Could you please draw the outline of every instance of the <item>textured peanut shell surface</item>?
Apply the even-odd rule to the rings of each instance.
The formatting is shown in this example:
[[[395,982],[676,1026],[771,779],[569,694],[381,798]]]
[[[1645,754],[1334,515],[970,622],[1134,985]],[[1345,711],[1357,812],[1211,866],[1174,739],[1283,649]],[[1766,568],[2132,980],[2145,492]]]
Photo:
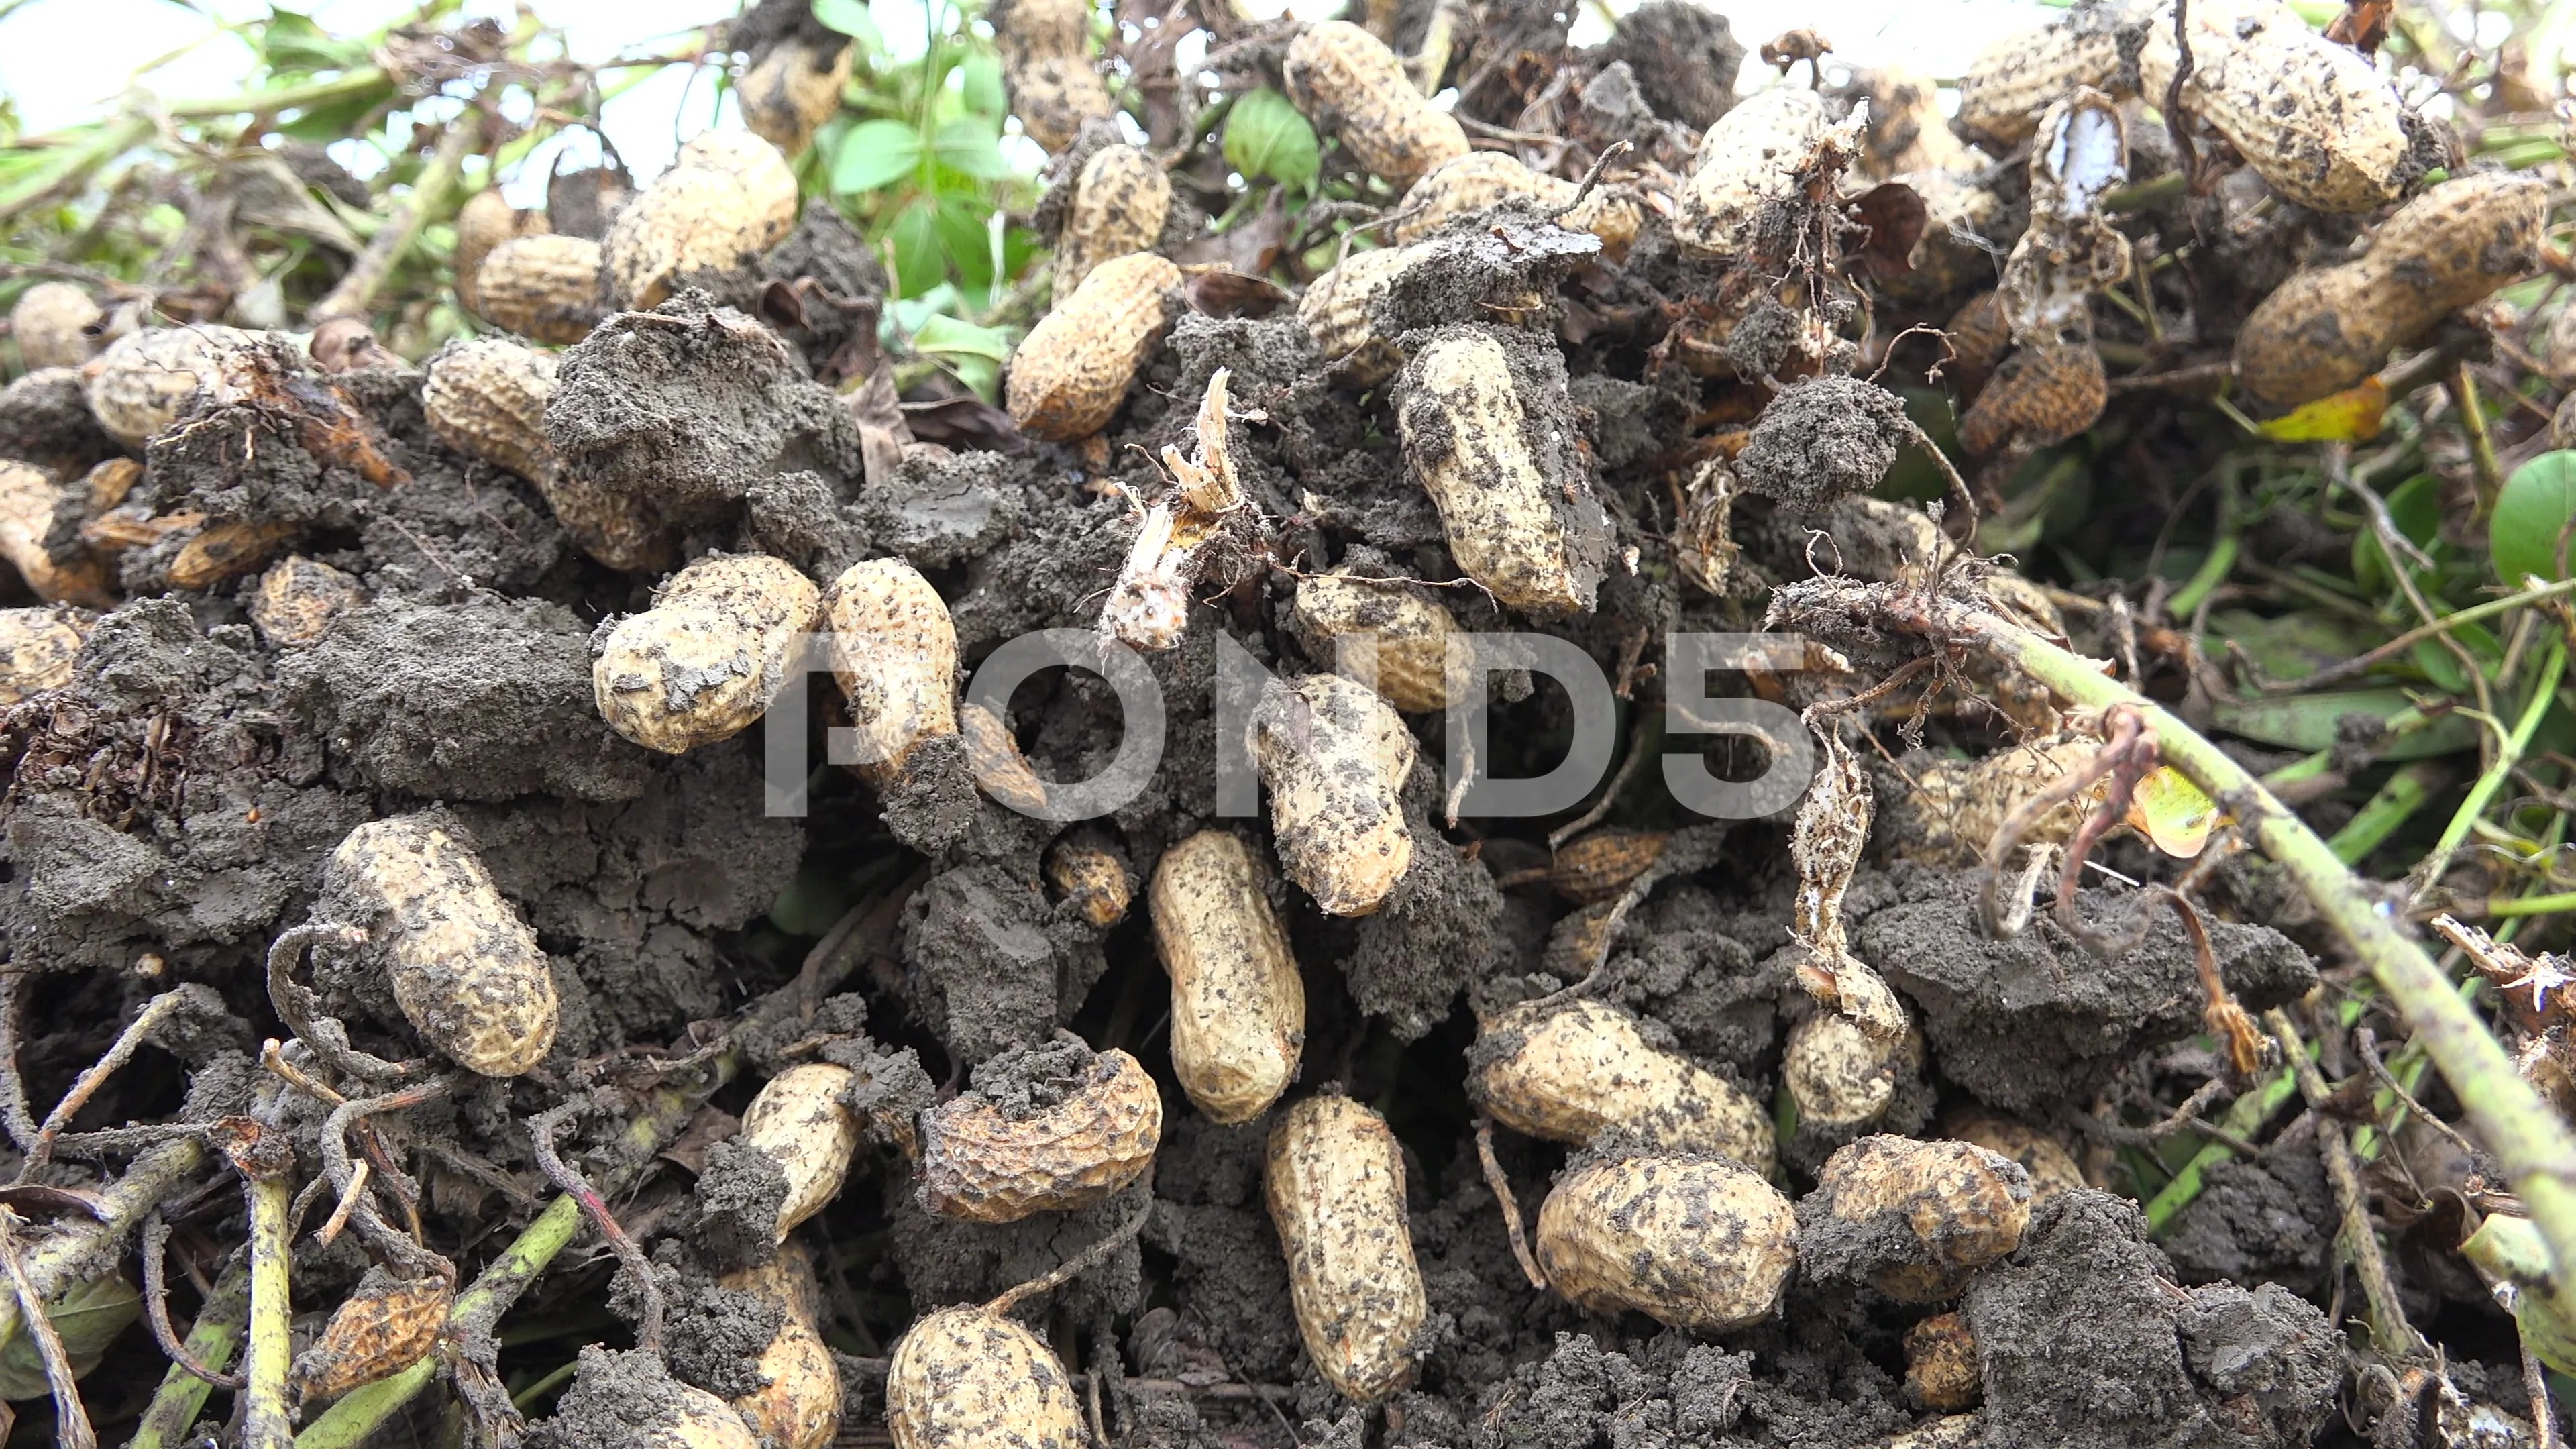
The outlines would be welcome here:
[[[283,543],[296,536],[298,527],[282,520],[230,519],[206,524],[184,543],[172,559],[167,572],[170,583],[184,589],[205,589],[223,581],[259,569]]]
[[[779,1210],[778,1239],[837,1197],[858,1144],[861,1123],[840,1098],[854,1078],[849,1069],[824,1063],[806,1063],[788,1068],[765,1084],[744,1113],[739,1138],[777,1161],[785,1173],[788,1188]]]
[[[1408,263],[1405,249],[1383,247],[1351,252],[1310,284],[1298,303],[1298,316],[1326,361],[1341,363],[1355,384],[1369,386],[1393,374],[1403,361],[1389,339],[1380,338],[1369,313],[1375,301]]]
[[[1527,407],[1510,356],[1495,336],[1474,326],[1445,328],[1406,365],[1395,394],[1400,430],[1408,462],[1438,508],[1456,565],[1508,607],[1543,617],[1590,611],[1602,570],[1598,501],[1592,496],[1558,409]]]
[[[2538,269],[2546,186],[2534,177],[2498,173],[2455,178],[2432,187],[2400,208],[2377,232],[2367,253],[2355,262],[2297,272],[2256,307],[2239,332],[2234,357],[2235,374],[2250,392],[2277,406],[2291,407],[2353,387],[2386,363],[2391,350],[2415,343],[2447,315]]]
[[[912,749],[925,738],[958,733],[956,698],[957,645],[954,624],[942,597],[916,569],[901,559],[879,559],[854,564],[835,579],[824,600],[825,625],[831,634],[835,676],[846,697],[861,740],[861,766],[869,770],[899,771]]]
[[[1307,890],[1327,915],[1363,916],[1378,909],[1412,865],[1414,843],[1397,796],[1417,756],[1414,738],[1394,709],[1369,688],[1337,674],[1316,674],[1295,681],[1292,695],[1274,695],[1257,715],[1256,760],[1270,799],[1275,844],[1288,877]]]
[[[2008,36],[1980,53],[1959,80],[1957,123],[1971,135],[2008,148],[2032,138],[2046,110],[2082,84],[2108,90],[2121,70],[2119,37],[2109,29],[2079,29],[2062,22]]]
[[[225,326],[201,325],[149,330],[126,335],[83,366],[89,405],[101,428],[122,445],[138,450],[152,437],[169,428],[200,390],[224,395],[222,359],[229,352],[252,345],[261,335]]]
[[[1904,1336],[1906,1363],[1905,1385],[1909,1395],[1926,1408],[1950,1414],[1975,1407],[1983,1395],[1974,1337],[1959,1312],[1946,1312],[1921,1319]]]
[[[744,73],[738,94],[746,128],[790,158],[804,152],[818,127],[838,110],[852,71],[854,47],[845,41],[827,49],[806,43],[801,37],[776,44]]]
[[[1692,171],[1681,192],[1672,232],[1685,247],[1725,259],[1743,251],[1763,210],[1791,198],[1796,186],[1795,169],[1823,135],[1827,116],[1820,96],[1809,88],[1779,85],[1742,100],[1704,134]]]
[[[1373,1404],[1409,1384],[1416,1364],[1410,1349],[1427,1313],[1425,1291],[1409,1233],[1401,1148],[1385,1121],[1374,1111],[1343,1096],[1305,1098],[1286,1110],[1268,1137],[1265,1187],[1270,1213],[1286,1258],[1296,1319],[1307,1351],[1328,1384],[1356,1401]]]
[[[357,578],[316,560],[297,555],[280,561],[262,575],[247,606],[253,623],[272,646],[285,647],[311,643],[320,638],[333,619],[364,602],[366,594]]]
[[[553,1045],[559,1014],[555,980],[534,934],[463,839],[436,815],[408,815],[359,825],[335,848],[325,870],[325,894],[351,912],[349,923],[368,932],[367,952],[383,972],[405,1017],[432,1047],[476,1073],[494,1077],[518,1076],[541,1062]]]
[[[1675,1054],[1647,1045],[1631,1013],[1597,1000],[1576,1000],[1552,1008],[1532,1003],[1507,1009],[1486,1025],[1469,1057],[1468,1094],[1503,1124],[1532,1136],[1582,1145],[1614,1127],[1660,1150],[1724,1155],[1767,1175],[1775,1154],[1773,1127],[1763,1106],[1740,1088]]]
[[[71,680],[74,661],[89,630],[87,619],[63,606],[0,610],[0,706],[15,705],[36,692],[60,687]]]
[[[405,1369],[432,1351],[455,1295],[452,1280],[442,1275],[400,1280],[376,1267],[334,1308],[319,1337],[293,1361],[291,1383],[300,1399],[315,1401],[335,1397],[359,1385]]]
[[[794,223],[798,201],[796,177],[775,145],[747,132],[708,131],[683,146],[672,167],[645,188],[615,217],[601,250],[613,300],[630,309],[652,308],[669,297],[677,280],[690,272],[732,270],[752,262],[786,236]],[[488,266],[482,285],[489,306],[492,286]]]
[[[1861,1271],[1884,1293],[1905,1302],[1934,1302],[1955,1291],[1960,1275],[2013,1252],[2028,1224],[2031,1192],[2027,1174],[2010,1159],[1963,1141],[1932,1142],[1875,1134],[1845,1145],[1826,1160],[1801,1211],[1811,1222],[1830,1218],[1841,1229],[1820,1246],[1828,1270]]]
[[[1416,182],[1403,196],[1390,234],[1399,247],[1427,237],[1451,220],[1514,198],[1532,198],[1554,209],[1573,203],[1577,190],[1574,183],[1535,170],[1506,152],[1469,152],[1450,160]]]
[[[982,1223],[1011,1223],[1038,1211],[1074,1209],[1099,1202],[1135,1180],[1151,1162],[1161,1139],[1162,1111],[1158,1090],[1146,1070],[1128,1053],[1114,1049],[1095,1056],[1082,1087],[1054,1106],[1018,1118],[973,1092],[959,1096],[922,1114],[921,1198],[925,1206],[944,1215]]]
[[[604,256],[601,244],[584,238],[539,233],[503,241],[484,257],[474,276],[479,313],[496,326],[540,342],[563,345],[582,340],[603,315]]]
[[[919,1319],[897,1344],[888,1365],[885,1391],[887,1427],[898,1449],[1086,1449],[1087,1437],[1079,1401],[1058,1359],[1034,1333],[1010,1319],[973,1306],[942,1309]]]
[[[2316,211],[2347,214],[2374,210],[2396,198],[2409,148],[2403,105],[2392,83],[2380,75],[2368,57],[2321,34],[2289,7],[2266,0],[2201,0],[2189,8],[2187,26],[2194,65],[2181,89],[2181,106],[2223,135],[2279,197]],[[2150,30],[2138,63],[2143,89],[2160,104],[2171,85],[2179,60],[2170,19]]]
[[[1163,853],[1149,889],[1149,909],[1161,961],[1172,983],[1171,1050],[1176,1074],[1189,1098],[1207,1116],[1220,1124],[1244,1123],[1269,1108],[1296,1074],[1304,1039],[1306,1007],[1302,981],[1283,929],[1268,901],[1251,851],[1232,833],[1209,830],[1188,838]]]
[[[1464,697],[1473,677],[1465,667],[1472,661],[1462,637],[1458,670],[1451,670],[1450,640],[1462,634],[1448,610],[1410,583],[1370,581],[1336,573],[1306,577],[1298,582],[1290,622],[1308,647],[1309,656],[1359,678],[1364,654],[1372,663],[1376,691],[1399,711],[1437,711]]]
[[[1880,833],[1900,858],[1965,867],[1977,863],[2004,820],[2022,805],[2098,755],[2099,741],[2071,732],[2010,746],[1974,761],[1936,760],[1905,763],[1903,785],[1878,789],[1878,802],[1887,827]],[[2082,800],[2070,800],[2045,812],[2025,830],[2024,840],[2034,843],[2063,843],[2080,826],[2089,809]]]
[[[64,281],[40,282],[23,293],[11,311],[11,334],[16,341],[25,371],[51,367],[77,367],[88,361],[99,345],[83,330],[97,324],[106,314],[83,289]]]
[[[1115,143],[1092,153],[1079,174],[1074,198],[1057,241],[1054,285],[1058,294],[1069,297],[1099,264],[1112,258],[1151,250],[1160,236],[1170,210],[1173,189],[1161,166],[1141,147]]]
[[[545,234],[550,230],[548,218],[541,212],[514,209],[498,189],[486,189],[469,198],[460,208],[455,224],[456,238],[453,260],[457,300],[471,313],[483,317],[478,281],[480,268],[495,247],[520,237]]]
[[[836,1362],[814,1323],[820,1293],[807,1255],[792,1241],[783,1245],[773,1262],[725,1276],[723,1286],[777,1303],[783,1309],[779,1328],[756,1362],[764,1386],[732,1401],[732,1405],[776,1449],[821,1449],[832,1441],[840,1423],[841,1381]]]
[[[1548,872],[1550,885],[1563,897],[1580,905],[1617,898],[1636,878],[1658,861],[1670,837],[1666,832],[1606,829],[1594,831],[1560,846],[1552,854]]]
[[[2029,1176],[2034,1204],[2087,1184],[2079,1164],[2065,1146],[2054,1136],[2017,1119],[1973,1109],[1945,1114],[1940,1125],[1944,1137],[1969,1143],[2019,1163]]]
[[[2031,448],[2051,446],[2081,433],[2099,419],[2109,397],[2107,380],[2099,354],[2089,343],[2064,345],[2028,346],[2014,350],[1979,394],[1960,424],[1960,443],[1972,456],[1991,456],[2015,445]]]
[[[84,550],[75,550],[70,561],[57,561],[45,547],[63,494],[49,474],[32,463],[0,459],[0,553],[39,598],[49,602],[70,602],[103,609],[112,605],[103,565]]]
[[[1012,114],[1021,118],[1026,134],[1049,152],[1061,152],[1073,144],[1085,119],[1109,116],[1116,107],[1092,62],[1088,29],[1089,7],[1077,0],[1004,0],[990,8],[995,42],[1002,57]]]
[[[1070,442],[1098,432],[1115,414],[1139,368],[1161,335],[1165,321],[1164,293],[1180,284],[1181,275],[1174,263],[1150,253],[1133,253],[1096,264],[1080,286],[1041,319],[1012,354],[1004,397],[1009,411],[1024,432],[1047,441]]]
[[[1562,1175],[1540,1209],[1534,1248],[1552,1287],[1586,1311],[1609,1314],[1635,1309],[1673,1326],[1704,1332],[1725,1332],[1758,1323],[1774,1312],[1796,1263],[1796,1216],[1790,1201],[1755,1171],[1729,1159],[1698,1155],[1632,1155],[1579,1162]]]
[[[1820,1012],[1793,1025],[1783,1052],[1782,1076],[1803,1120],[1831,1130],[1872,1123],[1887,1111],[1899,1089],[1919,1072],[1923,1053],[1921,1037],[1911,1026],[1894,1041],[1875,1037],[1850,1018],[1835,1012]]]
[[[1336,132],[1365,170],[1398,188],[1405,188],[1443,163],[1470,151],[1468,140],[1456,117],[1433,108],[1404,72],[1402,62],[1385,43],[1361,27],[1341,20],[1309,25],[1289,46],[1283,67],[1289,98],[1319,129]]]
[[[735,735],[760,718],[790,678],[799,651],[821,615],[821,592],[796,568],[768,555],[711,555],[695,561],[665,583],[651,608],[616,623],[593,666],[594,696],[602,716],[623,738],[664,753],[676,754]]]
[[[557,360],[553,355],[501,337],[488,336],[451,343],[429,361],[422,390],[423,413],[438,438],[454,450],[505,469],[528,481],[543,483],[556,471],[557,462],[544,430],[544,409],[555,388]]]
[[[1045,868],[1049,882],[1062,897],[1075,903],[1082,917],[1103,931],[1123,921],[1133,900],[1134,882],[1126,864],[1097,836],[1078,831],[1058,840],[1048,851]]]

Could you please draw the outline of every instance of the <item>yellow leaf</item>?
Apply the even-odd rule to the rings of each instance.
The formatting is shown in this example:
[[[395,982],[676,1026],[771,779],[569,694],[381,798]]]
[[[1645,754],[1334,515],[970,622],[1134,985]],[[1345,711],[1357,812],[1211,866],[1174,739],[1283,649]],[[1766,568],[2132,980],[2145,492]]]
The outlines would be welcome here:
[[[2388,398],[2384,384],[2374,376],[2356,387],[2313,401],[2279,418],[2257,425],[2265,437],[2287,442],[2326,441],[2361,442],[2372,440],[2380,432]]]
[[[2186,859],[2197,857],[2220,818],[2219,807],[2189,780],[2167,765],[2146,776],[2133,792],[2125,822],[2148,837],[2158,849],[2171,856]]]

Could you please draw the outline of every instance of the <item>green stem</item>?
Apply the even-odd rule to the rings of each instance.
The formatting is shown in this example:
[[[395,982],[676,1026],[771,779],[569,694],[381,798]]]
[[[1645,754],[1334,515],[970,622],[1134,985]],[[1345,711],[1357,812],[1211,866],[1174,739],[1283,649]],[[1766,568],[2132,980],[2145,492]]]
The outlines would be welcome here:
[[[2150,1235],[2161,1235],[2201,1192],[2205,1170],[2236,1155],[2226,1143],[2213,1139],[2202,1145],[2165,1186],[2148,1201],[2145,1208]],[[2234,1138],[2249,1139],[2282,1108],[2297,1089],[2287,1070],[2277,1070],[2255,1089],[2233,1101],[2220,1123]]]
[[[2498,757],[2475,782],[2428,858],[2427,879],[2437,878],[2519,761],[2553,700],[2566,665],[2566,646],[2563,637],[2552,640],[2529,700]]]
[[[2424,760],[2401,767],[2327,844],[2346,866],[2356,866],[2390,835],[2414,816],[2448,778],[2448,771],[2436,761]]]
[[[2491,917],[2520,917],[2553,914],[2576,910],[2576,891],[2492,900],[2484,906],[2484,915]]]
[[[2576,1134],[2516,1071],[2511,1058],[2418,943],[2405,934],[2381,893],[2357,879],[2320,838],[2230,757],[2172,713],[2099,672],[2092,663],[1980,608],[1904,586],[1820,580],[1775,594],[1773,621],[1890,623],[1947,644],[1972,646],[2012,664],[2080,707],[2134,709],[2156,732],[2162,758],[2220,804],[2302,892],[2378,983],[2442,1074],[2521,1199],[2558,1266],[2552,1296],[2563,1311],[2576,1315]],[[2534,698],[2546,702],[2565,660],[2558,647]]]
[[[328,295],[313,306],[307,318],[312,324],[335,317],[364,317],[372,308],[376,294],[419,235],[433,211],[441,206],[454,186],[466,155],[476,149],[482,133],[480,113],[469,108],[452,122],[391,223],[377,233]]]
[[[225,1271],[200,1309],[183,1343],[198,1363],[217,1372],[229,1367],[241,1342],[248,1301],[247,1268],[237,1264]],[[169,1449],[185,1440],[213,1386],[176,1364],[169,1367],[126,1449]]]
[[[243,1449],[289,1449],[295,1438],[287,1400],[287,1380],[292,1356],[289,1216],[293,1187],[285,1173],[252,1178],[247,1189],[249,1220],[249,1332],[245,1368],[242,1439]]]
[[[2241,545],[2238,535],[2231,531],[2219,536],[2208,555],[2190,580],[2167,601],[2167,611],[2174,619],[2188,621],[2205,598],[2223,584],[2235,565]]]
[[[123,1255],[127,1239],[150,1211],[177,1190],[203,1162],[206,1150],[199,1138],[174,1137],[138,1155],[128,1169],[100,1191],[95,1215],[69,1215],[60,1220],[25,1256],[27,1272],[43,1300],[54,1301],[68,1284],[109,1271]],[[12,1295],[0,1292],[0,1346],[13,1342],[23,1325],[20,1308]]]
[[[235,115],[256,115],[308,109],[384,88],[391,82],[381,69],[370,67],[354,70],[333,78],[306,82],[235,96],[175,102],[161,108],[173,119],[209,119]]]

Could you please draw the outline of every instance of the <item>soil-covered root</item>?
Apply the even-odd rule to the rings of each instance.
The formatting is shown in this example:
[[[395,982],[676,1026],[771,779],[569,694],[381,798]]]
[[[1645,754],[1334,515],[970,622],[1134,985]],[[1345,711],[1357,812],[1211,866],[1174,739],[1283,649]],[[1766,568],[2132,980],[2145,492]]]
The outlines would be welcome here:
[[[1713,1333],[1743,1329],[1766,1319],[1776,1310],[1798,1263],[1798,1220],[1790,1202],[1757,1171],[1731,1158],[1685,1153],[1611,1151],[1581,1156],[1561,1175],[1539,1212],[1535,1251],[1551,1287],[1585,1310],[1606,1315],[1634,1309],[1673,1326]]]

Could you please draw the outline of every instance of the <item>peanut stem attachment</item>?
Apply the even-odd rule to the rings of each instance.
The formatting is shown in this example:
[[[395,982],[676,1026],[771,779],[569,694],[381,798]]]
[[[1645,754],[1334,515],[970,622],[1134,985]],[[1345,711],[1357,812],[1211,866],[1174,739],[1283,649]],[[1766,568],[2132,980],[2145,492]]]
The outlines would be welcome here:
[[[2080,707],[2136,709],[2156,732],[2163,758],[2226,810],[2301,891],[2387,994],[2497,1157],[2552,1253],[2555,1302],[2576,1315],[2576,1135],[2514,1070],[2511,1059],[2418,943],[2403,933],[2390,902],[2352,874],[2330,847],[2234,760],[2170,712],[2102,673],[2093,663],[2054,645],[1969,601],[1909,585],[1877,585],[1827,577],[1783,587],[1775,596],[1768,625],[1828,630],[1891,627],[1926,638],[1947,650],[1973,650],[2018,669]]]

